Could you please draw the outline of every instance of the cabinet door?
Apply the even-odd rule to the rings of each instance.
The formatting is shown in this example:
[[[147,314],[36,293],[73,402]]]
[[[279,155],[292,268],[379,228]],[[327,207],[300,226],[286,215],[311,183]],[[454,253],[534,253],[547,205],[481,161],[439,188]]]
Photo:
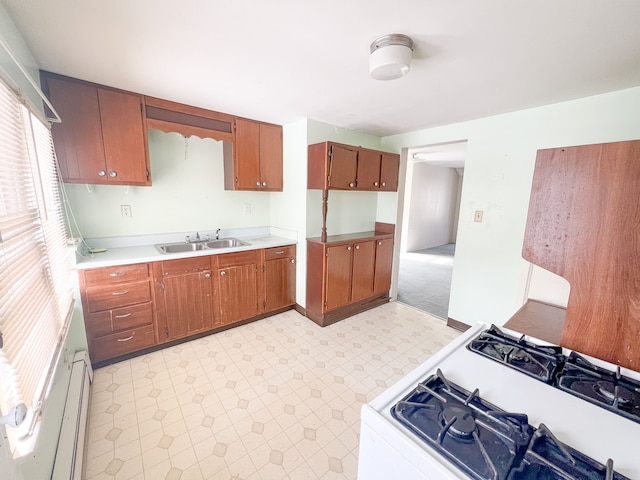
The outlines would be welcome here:
[[[273,191],[283,191],[283,156],[282,127],[276,125],[260,124],[260,176],[262,189]]]
[[[73,183],[101,182],[106,181],[106,167],[97,88],[93,86],[52,77],[44,77],[51,102],[62,119],[62,123],[52,125],[52,132],[56,154],[59,162],[63,181]]]
[[[357,177],[357,186],[358,190],[373,190],[377,191],[379,188],[380,175],[381,159],[381,152],[364,149],[359,149],[358,152]]]
[[[337,245],[326,247],[326,270],[327,272],[325,280],[325,312],[348,304],[350,300],[351,288],[352,256],[353,245]]]
[[[234,163],[235,189],[242,190],[255,190],[261,188],[260,171],[260,124],[256,122],[240,119],[235,119]]]
[[[179,338],[195,333],[213,328],[212,301],[212,285],[211,272],[207,270],[181,275],[171,275],[163,277],[164,289],[164,311],[166,318],[167,340]]]
[[[150,180],[148,167],[147,142],[143,120],[142,105],[142,96],[103,89],[98,89],[98,94],[104,146],[104,154],[106,161],[108,183],[113,184],[136,185],[150,185]]]
[[[381,158],[380,181],[380,190],[387,191],[397,191],[398,187],[399,165],[400,156],[396,154],[382,153]]]
[[[388,294],[390,288],[393,252],[393,239],[389,238],[389,239],[376,240],[375,274],[374,283],[374,294]]]
[[[353,257],[352,290],[351,301],[355,302],[369,297],[373,295],[374,285],[375,250],[376,246],[374,240],[369,241],[359,242],[354,244]]]
[[[356,185],[357,163],[357,152],[356,147],[352,149],[337,145],[330,146],[329,173],[329,180],[328,184],[330,189],[343,189],[348,190],[355,189]]]
[[[259,312],[258,301],[257,266],[256,263],[247,265],[230,266],[218,269],[217,278],[219,288],[218,307],[221,324],[225,325],[256,316]]]
[[[281,258],[279,259],[265,261],[265,312],[268,312],[291,305],[295,303],[295,293],[296,271],[295,258]]]

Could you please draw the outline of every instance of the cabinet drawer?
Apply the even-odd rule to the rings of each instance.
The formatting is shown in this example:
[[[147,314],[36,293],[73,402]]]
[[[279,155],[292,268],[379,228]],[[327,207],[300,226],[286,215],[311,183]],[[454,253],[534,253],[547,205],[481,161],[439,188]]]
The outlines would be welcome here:
[[[163,275],[178,275],[210,270],[211,268],[211,260],[209,256],[203,256],[199,257],[196,257],[172,260],[164,261],[162,263],[162,269]]]
[[[84,276],[86,287],[110,284],[140,281],[148,279],[149,273],[147,264],[137,264],[133,265],[126,265],[93,269],[84,271]]]
[[[153,325],[149,325],[97,338],[91,340],[90,356],[92,361],[96,362],[133,352],[144,348],[154,346],[155,340]]]
[[[218,268],[224,268],[229,266],[242,265],[255,264],[260,263],[260,250],[253,250],[249,251],[245,251],[221,254],[215,256],[218,264]]]
[[[277,247],[265,249],[264,254],[265,252],[265,260],[271,260],[281,258],[290,258],[295,257],[296,253],[296,249],[295,245],[290,245],[292,246]]]
[[[108,288],[101,288],[87,289],[86,296],[88,309],[90,313],[122,307],[139,303],[149,302],[151,299],[150,285],[148,281],[115,285]]]
[[[89,314],[87,318],[86,326],[88,334],[92,337],[97,337],[110,334],[116,332],[141,326],[151,324],[153,320],[152,306],[151,302],[142,304],[129,306],[107,311]]]

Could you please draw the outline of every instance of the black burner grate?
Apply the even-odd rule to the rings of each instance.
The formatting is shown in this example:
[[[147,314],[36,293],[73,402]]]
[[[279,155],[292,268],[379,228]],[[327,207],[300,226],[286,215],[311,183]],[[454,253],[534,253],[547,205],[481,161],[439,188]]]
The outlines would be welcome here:
[[[504,412],[480,397],[477,389],[471,393],[445,378],[444,374],[439,370],[422,382],[391,409],[391,415],[472,479],[483,480],[631,480],[613,470],[613,461],[609,460],[605,466],[559,441],[543,423],[536,431],[528,422],[528,417],[522,414]]]
[[[490,329],[483,332],[467,345],[468,349],[511,367],[546,383],[552,383],[562,361],[563,356],[561,347],[553,346],[542,346],[527,342],[523,336],[517,339],[503,333],[493,324]]]
[[[557,378],[557,387],[563,390],[590,402],[613,411],[640,424],[640,383],[620,374],[620,368],[613,372],[593,364],[575,352],[571,352]]]

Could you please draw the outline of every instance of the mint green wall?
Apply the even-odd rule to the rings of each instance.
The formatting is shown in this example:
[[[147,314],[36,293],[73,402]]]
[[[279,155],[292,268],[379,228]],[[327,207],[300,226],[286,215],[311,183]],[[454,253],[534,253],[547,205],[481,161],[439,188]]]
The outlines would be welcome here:
[[[56,371],[51,389],[43,407],[37,443],[33,453],[14,462],[0,454],[0,478],[11,478],[15,470],[25,480],[50,478],[55,456],[70,376],[70,364],[64,360],[72,359],[75,352],[87,349],[87,344],[81,307],[77,300],[62,358],[56,367]],[[3,6],[0,3],[0,34],[18,60],[37,82],[39,68]],[[6,79],[20,88],[36,107],[41,108],[41,102],[29,83],[8,58],[5,52],[0,47],[0,66]],[[0,449],[4,449],[1,430],[4,427],[0,426]],[[74,285],[77,299],[77,285]]]
[[[283,192],[275,192],[270,194],[270,224],[274,229],[274,233],[279,233],[276,229],[281,229],[288,237],[297,239],[296,292],[296,302],[303,307],[306,302],[306,202],[307,152],[307,118],[293,123],[283,126]]]
[[[383,145],[398,150],[404,148],[469,139],[460,210],[456,255],[453,274],[449,314],[451,318],[470,324],[481,321],[503,324],[524,302],[526,279],[530,264],[523,260],[521,254],[536,153],[538,149],[576,145],[640,139],[640,87],[596,96],[440,127],[382,138]],[[472,222],[474,210],[484,210],[483,223]],[[397,203],[388,207],[389,211],[397,207]]]
[[[2,4],[0,2],[0,34],[5,43],[8,47],[13,55],[36,83],[36,85],[39,81],[39,67],[32,55],[18,30]],[[42,101],[38,94],[7,52],[0,45],[0,70],[5,81],[9,82],[11,86],[20,90],[39,111],[42,111]]]
[[[223,143],[212,139],[193,137],[186,138],[176,133],[168,133],[152,130],[148,133],[152,180],[152,187],[65,184],[65,188],[80,231],[85,238],[197,231],[233,228],[270,226],[270,195],[263,192],[245,192],[224,190]],[[131,205],[132,218],[124,218],[121,214],[121,205]],[[251,214],[246,216],[243,212],[243,205],[251,205]]]

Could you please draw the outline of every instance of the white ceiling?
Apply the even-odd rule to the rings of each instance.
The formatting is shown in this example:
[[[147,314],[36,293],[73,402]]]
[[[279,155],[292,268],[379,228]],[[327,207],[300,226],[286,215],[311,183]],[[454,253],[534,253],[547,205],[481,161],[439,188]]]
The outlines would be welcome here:
[[[636,0],[273,0],[113,0],[105,1],[69,0],[60,1],[1,0],[43,69],[95,82],[246,117],[283,124],[306,117],[357,130],[385,135],[462,121],[640,85],[640,1]],[[395,81],[379,82],[368,77],[368,47],[375,38],[388,33],[407,33],[416,43],[410,75]]]

